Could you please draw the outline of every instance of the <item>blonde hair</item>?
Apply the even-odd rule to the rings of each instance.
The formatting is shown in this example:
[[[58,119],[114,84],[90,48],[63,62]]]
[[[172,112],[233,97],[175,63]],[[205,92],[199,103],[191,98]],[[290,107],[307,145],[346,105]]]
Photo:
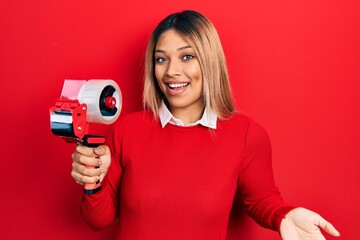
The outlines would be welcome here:
[[[172,29],[179,33],[194,49],[199,61],[202,72],[203,86],[203,91],[206,109],[212,109],[219,119],[223,119],[236,112],[233,101],[224,52],[217,32],[214,26],[209,20],[199,13],[191,10],[181,12],[170,15],[160,22],[153,32],[149,41],[146,52],[145,65],[145,79],[143,97],[144,107],[150,109],[157,118],[161,101],[165,98],[157,83],[154,72],[155,64],[154,53],[157,42],[161,34],[170,29]]]

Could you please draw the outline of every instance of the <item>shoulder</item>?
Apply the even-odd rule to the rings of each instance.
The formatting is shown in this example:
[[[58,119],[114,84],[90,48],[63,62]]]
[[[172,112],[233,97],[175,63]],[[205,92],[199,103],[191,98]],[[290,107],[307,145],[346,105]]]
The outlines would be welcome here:
[[[232,124],[240,124],[238,123],[248,124],[250,120],[251,121],[253,120],[248,116],[242,113],[235,113],[225,119],[224,121],[226,121]]]
[[[258,128],[263,129],[263,127],[257,122],[252,118],[242,113],[236,113],[232,115],[223,120],[220,120],[219,123],[220,127],[222,125],[227,125],[234,128],[238,128],[241,127],[246,129],[251,128]]]
[[[148,131],[156,126],[156,121],[153,116],[149,111],[139,111],[130,113],[122,114],[112,126],[112,130],[109,134],[109,138],[113,138],[113,141],[118,141],[121,139],[132,137],[136,137],[143,136]]]
[[[269,138],[267,132],[264,127],[252,118],[244,114],[240,113],[236,113],[223,120],[219,121],[219,129],[228,129],[228,131],[231,131],[237,134],[242,134],[245,138],[249,139],[261,139],[265,140]]]
[[[156,126],[159,125],[159,121],[155,119],[153,114],[149,111],[143,110],[144,111],[139,111],[125,114],[120,116],[119,118],[114,125],[114,130],[118,132],[127,132],[140,131],[144,129],[148,129]]]

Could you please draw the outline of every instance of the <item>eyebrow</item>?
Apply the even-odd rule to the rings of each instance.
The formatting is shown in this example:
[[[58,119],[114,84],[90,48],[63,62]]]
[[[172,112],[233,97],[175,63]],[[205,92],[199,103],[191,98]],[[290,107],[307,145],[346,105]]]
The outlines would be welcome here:
[[[181,51],[189,48],[193,48],[189,45],[184,46],[176,49],[178,50],[176,51]],[[166,51],[165,50],[157,49],[156,48],[155,52],[162,53],[166,53]]]

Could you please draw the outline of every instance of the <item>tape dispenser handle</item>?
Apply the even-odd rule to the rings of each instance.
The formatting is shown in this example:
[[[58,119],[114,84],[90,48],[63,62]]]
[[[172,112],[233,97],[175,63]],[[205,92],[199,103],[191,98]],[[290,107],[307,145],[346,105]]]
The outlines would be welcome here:
[[[95,148],[105,143],[105,138],[101,136],[89,135],[85,135],[82,140],[83,140],[82,145],[92,148]],[[96,183],[85,183],[84,188],[84,193],[87,194],[94,194],[101,190],[102,189],[101,184],[99,179]],[[97,168],[99,167],[87,166],[85,167],[90,168]]]

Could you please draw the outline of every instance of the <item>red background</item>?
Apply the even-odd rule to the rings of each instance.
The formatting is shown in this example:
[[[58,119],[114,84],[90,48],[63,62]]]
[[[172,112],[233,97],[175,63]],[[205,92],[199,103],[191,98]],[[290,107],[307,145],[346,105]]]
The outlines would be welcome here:
[[[357,239],[360,211],[358,205],[360,201],[359,179],[360,159],[360,76],[359,72],[360,40],[360,2],[356,0],[269,1],[265,0],[243,1],[223,1],[211,0],[194,2],[193,0],[172,1],[64,0],[0,1],[0,48],[1,114],[2,178],[0,198],[0,239],[107,239],[114,234],[114,226],[96,233],[90,231],[81,220],[78,210],[81,188],[71,179],[71,154],[75,147],[50,134],[48,109],[60,95],[64,78],[80,79],[107,78],[116,80],[122,89],[124,101],[123,114],[141,109],[143,62],[146,43],[152,30],[158,22],[168,14],[182,9],[194,9],[203,13],[212,20],[221,37],[228,62],[232,84],[239,109],[259,122],[267,129],[273,144],[273,162],[276,180],[287,202],[317,211],[336,225],[343,235],[342,239]],[[242,237],[234,237],[230,239],[279,239],[278,233],[260,228],[246,217],[238,217],[239,224],[235,226]],[[109,128],[94,126],[94,132],[106,133]]]

